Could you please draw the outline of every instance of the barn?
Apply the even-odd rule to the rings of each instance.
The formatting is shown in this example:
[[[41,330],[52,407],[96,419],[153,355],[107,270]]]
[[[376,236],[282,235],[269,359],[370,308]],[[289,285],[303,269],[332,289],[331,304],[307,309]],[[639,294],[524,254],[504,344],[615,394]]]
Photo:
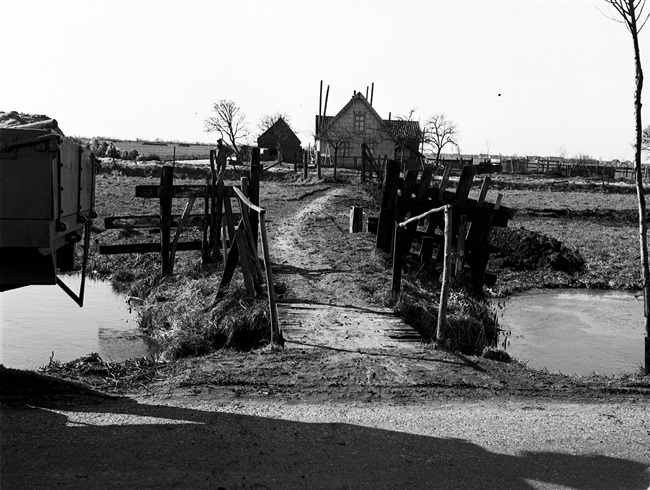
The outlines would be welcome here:
[[[265,160],[282,160],[289,163],[295,163],[299,162],[302,156],[302,149],[300,140],[293,131],[284,119],[280,117],[273,125],[257,138],[257,144],[259,148],[264,150],[262,153],[261,158]]]

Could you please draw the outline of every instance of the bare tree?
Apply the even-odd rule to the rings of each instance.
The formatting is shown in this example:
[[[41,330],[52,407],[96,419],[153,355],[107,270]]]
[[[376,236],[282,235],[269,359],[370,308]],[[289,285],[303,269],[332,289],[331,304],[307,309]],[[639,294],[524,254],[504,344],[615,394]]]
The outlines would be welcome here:
[[[650,125],[648,125],[643,129],[642,140],[642,151],[650,152]]]
[[[327,144],[334,152],[334,181],[337,177],[338,157],[340,152],[346,148],[357,142],[358,135],[352,128],[342,125],[338,125],[330,127],[325,126],[321,132],[317,135],[318,139]]]
[[[641,99],[643,84],[643,73],[640,56],[639,39],[639,34],[647,21],[650,14],[643,15],[646,0],[606,0],[614,8],[623,20],[617,20],[626,26],[632,37],[635,65],[635,94],[634,98],[635,116],[635,171],[637,194],[639,209],[639,228],[641,255],[641,269],[643,281],[645,325],[645,374],[650,374],[650,273],[648,252],[645,193],[643,183],[643,174],[641,164],[641,156],[643,144],[643,132],[641,112],[642,104]]]
[[[432,147],[436,153],[436,163],[438,166],[440,159],[440,154],[445,146],[450,145],[458,147],[458,128],[454,122],[446,117],[444,113],[440,113],[434,115],[427,120],[425,127],[426,143]]]
[[[213,105],[214,116],[208,117],[205,121],[205,132],[215,132],[219,133],[220,137],[226,141],[239,158],[241,141],[248,136],[248,124],[243,113],[238,105],[232,100],[223,99]]]

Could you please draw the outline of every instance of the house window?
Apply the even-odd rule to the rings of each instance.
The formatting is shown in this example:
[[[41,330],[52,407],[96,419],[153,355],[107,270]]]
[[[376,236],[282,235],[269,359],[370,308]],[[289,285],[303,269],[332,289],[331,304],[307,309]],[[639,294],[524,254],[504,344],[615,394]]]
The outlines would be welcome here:
[[[357,114],[354,117],[354,131],[357,132],[364,132],[365,130],[365,115],[361,115]]]

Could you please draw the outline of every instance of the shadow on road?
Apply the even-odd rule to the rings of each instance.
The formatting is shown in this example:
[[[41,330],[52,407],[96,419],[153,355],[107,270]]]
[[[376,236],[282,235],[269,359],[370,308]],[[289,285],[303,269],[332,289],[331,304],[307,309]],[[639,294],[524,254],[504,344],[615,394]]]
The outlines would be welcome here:
[[[462,439],[430,437],[341,423],[310,423],[215,411],[142,404],[125,397],[108,397],[71,383],[34,374],[42,392],[12,388],[5,371],[2,377],[2,471],[0,485],[4,488],[223,488],[490,488],[531,489],[541,484],[579,489],[607,488],[646,489],[649,483],[645,466],[635,461],[598,455],[575,455],[553,452],[526,452],[513,455],[499,454]],[[262,414],[265,406],[257,405]]]

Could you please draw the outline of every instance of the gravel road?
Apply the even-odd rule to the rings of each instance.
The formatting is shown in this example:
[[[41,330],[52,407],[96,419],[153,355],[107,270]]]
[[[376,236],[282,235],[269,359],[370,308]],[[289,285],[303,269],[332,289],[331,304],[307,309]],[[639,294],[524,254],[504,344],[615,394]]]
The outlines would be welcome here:
[[[645,402],[572,404],[541,400],[440,401],[423,404],[349,403],[292,404],[276,400],[163,398],[159,397],[117,398],[100,403],[62,405],[56,408],[4,407],[2,414],[2,488],[341,488],[392,488],[625,489],[647,489],[650,484],[650,413]]]

